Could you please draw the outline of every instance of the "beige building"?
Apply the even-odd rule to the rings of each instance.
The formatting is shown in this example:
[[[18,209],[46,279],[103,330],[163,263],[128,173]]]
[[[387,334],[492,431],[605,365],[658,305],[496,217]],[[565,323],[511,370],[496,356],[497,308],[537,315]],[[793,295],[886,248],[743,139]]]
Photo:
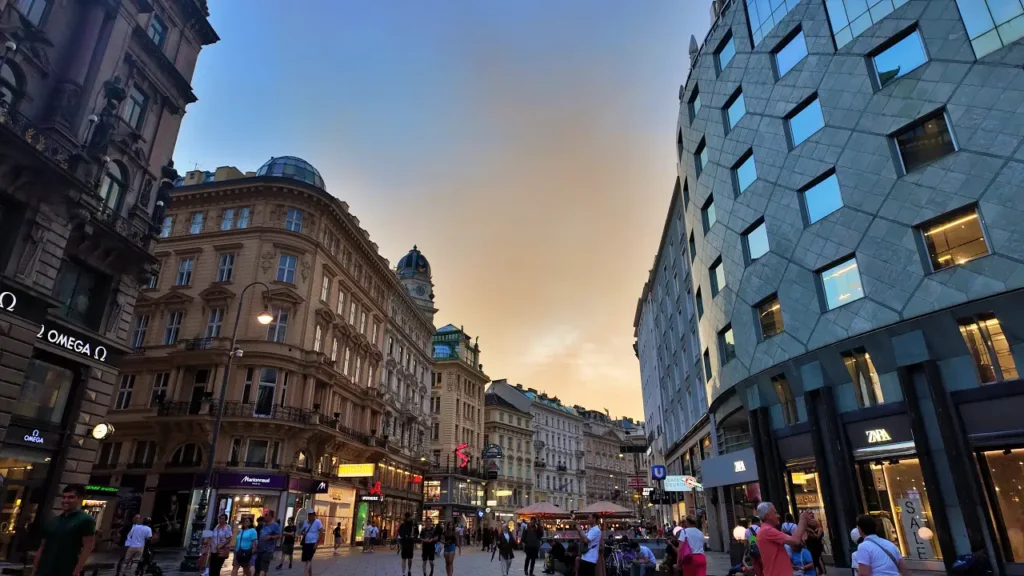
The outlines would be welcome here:
[[[142,291],[135,309],[129,341],[136,352],[125,360],[115,392],[108,398],[117,434],[101,447],[95,467],[107,470],[142,513],[183,528],[162,533],[164,544],[187,542],[186,512],[202,488],[235,326],[238,335],[225,389],[218,443],[212,448],[215,471],[210,516],[223,510],[234,521],[272,509],[287,518],[303,508],[315,508],[326,525],[341,523],[345,540],[358,540],[367,518],[391,527],[406,512],[417,512],[422,496],[428,401],[432,307],[415,300],[344,203],[328,193],[318,171],[300,158],[272,158],[254,174],[223,167],[212,173],[191,172],[176,186],[155,252],[162,270]],[[384,498],[370,492],[379,480]],[[268,324],[257,318],[266,311]]]
[[[485,425],[484,446],[496,445],[501,448],[502,458],[484,461],[484,468],[490,473],[489,477],[496,473],[498,477],[487,482],[486,504],[491,510],[490,519],[505,522],[512,520],[514,510],[530,504],[529,497],[533,483],[531,470],[533,430],[531,412],[521,410],[495,393],[486,393],[485,398]]]
[[[620,453],[620,449],[624,445],[626,434],[620,421],[612,420],[606,413],[575,406],[576,410],[584,419],[583,423],[585,462],[587,473],[587,502],[608,501],[627,507],[635,507],[631,495],[636,491],[629,487],[629,477],[635,473],[633,455]]]

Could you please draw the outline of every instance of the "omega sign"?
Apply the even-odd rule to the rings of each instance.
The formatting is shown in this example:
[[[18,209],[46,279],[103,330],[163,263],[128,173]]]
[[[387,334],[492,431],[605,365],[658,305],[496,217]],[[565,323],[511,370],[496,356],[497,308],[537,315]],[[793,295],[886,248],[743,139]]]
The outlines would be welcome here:
[[[0,292],[0,307],[8,311],[13,312],[16,306],[17,302],[17,297],[11,292]]]
[[[60,332],[55,329],[47,330],[42,324],[36,338],[44,339],[50,343],[67,349],[101,362],[105,362],[107,357],[107,351],[105,347],[97,344],[94,348],[90,343],[84,341]]]
[[[885,428],[879,428],[881,429],[867,430],[866,432],[868,444],[884,443],[893,441],[890,435]]]
[[[38,444],[43,444],[44,440],[39,434],[39,430],[35,429],[30,434],[26,434],[23,439],[27,442]]]

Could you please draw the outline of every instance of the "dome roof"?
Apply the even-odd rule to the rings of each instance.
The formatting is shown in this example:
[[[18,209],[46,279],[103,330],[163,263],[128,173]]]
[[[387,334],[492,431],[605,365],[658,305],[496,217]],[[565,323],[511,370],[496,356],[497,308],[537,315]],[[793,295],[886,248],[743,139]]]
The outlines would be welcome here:
[[[317,169],[301,158],[291,156],[271,157],[265,164],[258,169],[257,176],[272,176],[289,178],[305,182],[326,191],[323,179]]]
[[[412,250],[397,263],[396,271],[400,278],[409,278],[421,274],[425,274],[429,278],[431,273],[429,263],[415,245]]]

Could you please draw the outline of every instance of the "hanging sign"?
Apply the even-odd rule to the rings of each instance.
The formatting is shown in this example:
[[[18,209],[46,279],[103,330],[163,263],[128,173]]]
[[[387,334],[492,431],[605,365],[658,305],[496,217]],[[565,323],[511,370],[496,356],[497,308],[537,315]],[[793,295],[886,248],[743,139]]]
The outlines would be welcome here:
[[[931,542],[921,536],[932,532],[927,527],[927,522],[922,516],[923,510],[920,493],[915,490],[910,490],[907,494],[897,500],[900,510],[900,519],[907,542],[907,551],[910,558],[916,560],[931,560],[935,558],[933,547]]]
[[[482,450],[482,459],[488,460],[495,459],[503,459],[503,451],[501,446],[497,444],[489,444]]]

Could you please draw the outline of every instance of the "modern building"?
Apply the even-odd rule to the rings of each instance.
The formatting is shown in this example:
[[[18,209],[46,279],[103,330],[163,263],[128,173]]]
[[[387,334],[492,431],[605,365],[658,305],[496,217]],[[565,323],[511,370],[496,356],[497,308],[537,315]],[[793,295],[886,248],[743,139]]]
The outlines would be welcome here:
[[[703,44],[692,43],[692,69],[680,89],[677,145],[684,214],[712,426],[711,455],[701,463],[710,512],[721,520],[719,541],[752,516],[757,502],[768,499],[785,511],[813,510],[826,523],[828,552],[840,567],[850,559],[849,530],[858,513],[874,515],[914,569],[949,571],[958,554],[986,549],[1001,574],[1019,573],[1024,565],[1024,511],[1020,486],[1024,441],[1020,420],[1024,399],[1018,368],[1024,360],[1022,203],[1024,116],[1023,5],[989,0],[800,1],[781,4],[769,12],[762,1],[716,2],[716,17]]]
[[[189,542],[188,514],[208,480],[213,483],[209,518],[224,511],[233,522],[273,509],[284,519],[303,509],[315,509],[326,524],[341,524],[345,541],[358,540],[368,518],[391,528],[408,512],[419,514],[422,498],[429,383],[432,306],[409,294],[408,266],[423,257],[414,249],[393,271],[344,202],[329,193],[317,169],[295,157],[275,157],[253,174],[228,167],[188,173],[170,193],[171,203],[153,251],[161,270],[143,287],[134,308],[129,341],[133,352],[124,359],[116,388],[102,399],[117,432],[100,447],[90,483],[117,487],[116,512],[99,524],[114,535],[115,521],[137,512],[166,523],[160,544],[174,547]],[[209,451],[213,450],[213,478],[207,478]],[[429,282],[429,268],[419,273]]]
[[[484,466],[489,478],[486,488],[486,505],[491,511],[488,518],[501,523],[513,522],[515,510],[530,504],[529,496],[533,483],[531,464],[534,454],[532,444],[533,436],[532,415],[529,411],[521,410],[495,393],[489,391],[485,396],[485,432],[484,436],[485,458],[489,446],[495,445],[500,448],[500,458],[485,460]]]
[[[629,485],[631,476],[635,475],[633,455],[622,453],[621,449],[626,443],[626,433],[621,425],[621,421],[614,420],[605,412],[586,409],[580,406],[573,407],[582,417],[583,442],[585,455],[586,487],[585,497],[587,502],[608,501],[630,508],[636,508],[632,496],[636,490]],[[646,471],[642,473],[646,481]]]
[[[455,521],[474,531],[484,513],[486,472],[482,458],[484,443],[484,399],[488,376],[483,372],[478,341],[473,339],[461,328],[449,324],[437,330],[432,339],[434,362],[430,402],[431,431],[430,436],[430,470],[425,483],[425,501],[423,518],[430,517],[436,525],[439,521]]]
[[[530,412],[533,416],[533,445],[534,449],[532,502],[548,501],[568,511],[586,507],[586,472],[582,425],[583,419],[575,409],[562,403],[558,398],[518,384],[512,385],[505,380],[498,380],[493,383],[490,390],[522,410]]]
[[[0,385],[4,401],[0,406],[0,472],[4,484],[0,499],[4,529],[0,535],[0,559],[21,560],[25,552],[38,546],[39,527],[59,508],[60,486],[70,483],[88,483],[99,444],[89,433],[104,420],[123,357],[130,352],[127,343],[138,288],[157,263],[148,250],[165,203],[159,201],[174,175],[170,162],[186,105],[196,101],[190,82],[201,49],[219,40],[209,23],[206,1],[148,2],[58,2],[19,0],[0,3],[0,220]],[[87,500],[86,510],[97,516],[114,516],[109,494],[110,478],[100,479],[104,489]]]
[[[656,256],[638,302],[634,322],[635,352],[640,363],[641,381],[648,441],[652,463],[666,466],[671,476],[695,476],[701,482],[701,446],[711,438],[711,423],[707,413],[708,406],[700,360],[700,342],[687,242],[687,228],[683,216],[683,190],[678,177],[671,193],[667,215]],[[668,485],[674,489],[666,494],[670,510],[659,510],[665,520],[679,521],[692,514],[703,530],[708,531],[707,504],[702,490],[682,492],[673,491],[681,484],[677,482]]]

